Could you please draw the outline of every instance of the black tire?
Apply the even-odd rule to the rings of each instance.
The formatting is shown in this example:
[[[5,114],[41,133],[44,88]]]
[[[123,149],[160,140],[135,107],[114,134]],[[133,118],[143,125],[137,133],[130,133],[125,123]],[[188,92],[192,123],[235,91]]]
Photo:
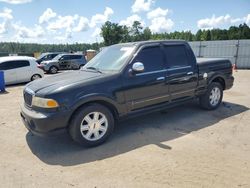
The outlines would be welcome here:
[[[56,74],[57,73],[59,69],[55,66],[51,66],[49,69],[49,72],[52,74]]]
[[[209,110],[213,110],[218,108],[221,103],[223,96],[223,89],[221,84],[217,82],[212,82],[208,87],[207,92],[199,98],[200,104],[200,106],[204,109]],[[212,91],[217,88],[218,90],[219,88],[220,96],[218,99],[218,101],[213,104],[212,103],[210,97],[211,94],[212,96]]]
[[[74,113],[69,126],[69,133],[72,139],[76,142],[83,146],[90,147],[96,146],[101,144],[106,141],[111,134],[112,134],[114,127],[114,119],[113,115],[109,109],[102,105],[93,103],[86,106],[83,106]],[[80,129],[85,117],[89,114],[93,113],[91,112],[97,112],[101,113],[106,117],[107,121],[107,127],[106,131],[102,137],[100,139],[91,141],[85,138],[82,134],[83,134],[81,130]]]
[[[79,68],[80,69],[85,65],[80,65]]]
[[[41,78],[42,78],[42,76],[38,74],[34,74],[31,78],[31,81],[33,81],[37,79]],[[39,77],[39,78],[38,78],[38,77]]]

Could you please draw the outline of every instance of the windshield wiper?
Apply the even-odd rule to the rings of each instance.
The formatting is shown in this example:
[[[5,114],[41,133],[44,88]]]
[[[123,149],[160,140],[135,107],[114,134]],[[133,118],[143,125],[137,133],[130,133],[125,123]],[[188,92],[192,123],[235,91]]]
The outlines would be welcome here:
[[[102,73],[100,70],[95,67],[88,67],[85,69],[95,70],[97,72]]]

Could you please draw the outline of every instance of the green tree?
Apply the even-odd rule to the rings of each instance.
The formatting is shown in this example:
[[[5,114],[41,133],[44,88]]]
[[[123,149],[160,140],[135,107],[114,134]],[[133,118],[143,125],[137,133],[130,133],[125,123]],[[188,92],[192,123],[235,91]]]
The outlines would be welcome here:
[[[211,34],[210,30],[208,30],[204,32],[204,40],[206,41],[210,41],[211,39]]]
[[[143,31],[142,36],[142,40],[150,40],[152,37],[152,33],[149,27],[146,27]]]
[[[201,29],[199,29],[196,34],[195,37],[196,42],[197,41],[201,41],[202,35],[203,33]]]
[[[102,36],[104,40],[104,44],[107,46],[114,44],[120,43],[123,39],[124,35],[127,33],[126,29],[127,28],[116,23],[112,23],[108,21],[101,27],[101,36]]]

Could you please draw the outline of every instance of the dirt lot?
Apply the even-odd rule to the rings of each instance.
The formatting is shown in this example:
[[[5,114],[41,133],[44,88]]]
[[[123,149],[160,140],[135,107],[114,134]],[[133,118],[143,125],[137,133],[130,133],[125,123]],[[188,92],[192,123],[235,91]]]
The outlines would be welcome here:
[[[29,134],[23,125],[19,116],[19,107],[22,102],[22,90],[24,86],[14,86],[7,88],[9,94],[0,94],[0,187],[213,187],[250,187],[250,84],[250,71],[240,71],[234,74],[236,79],[233,89],[225,92],[224,101],[220,108],[215,111],[205,111],[200,109],[196,103],[191,103],[184,106],[175,108],[164,113],[154,113],[121,123],[116,129],[114,134],[108,142],[99,147],[86,149],[74,144],[66,134],[55,138],[40,138]]]

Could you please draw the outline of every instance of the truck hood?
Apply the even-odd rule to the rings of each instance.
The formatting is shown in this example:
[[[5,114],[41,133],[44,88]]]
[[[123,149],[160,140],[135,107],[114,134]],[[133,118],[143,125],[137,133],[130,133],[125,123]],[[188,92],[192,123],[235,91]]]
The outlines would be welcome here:
[[[63,90],[69,87],[78,85],[79,84],[83,85],[88,82],[103,76],[103,75],[104,74],[90,71],[85,71],[81,70],[79,71],[72,71],[56,74],[58,75],[53,75],[37,80],[34,81],[26,85],[25,89],[31,91],[32,91],[36,94],[44,96],[52,92],[62,91]]]

